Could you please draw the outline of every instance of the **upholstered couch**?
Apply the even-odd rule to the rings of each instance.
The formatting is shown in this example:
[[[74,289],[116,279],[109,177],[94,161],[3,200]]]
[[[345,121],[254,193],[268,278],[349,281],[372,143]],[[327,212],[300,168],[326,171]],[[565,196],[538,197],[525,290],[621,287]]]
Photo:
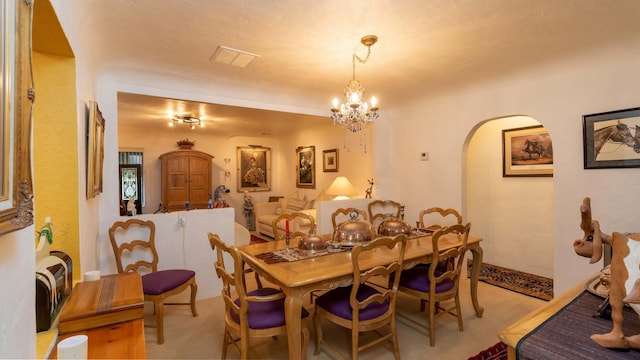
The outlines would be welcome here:
[[[275,238],[273,231],[273,222],[281,213],[302,212],[311,215],[315,220],[316,211],[313,207],[314,201],[310,201],[293,198],[282,198],[276,202],[255,203],[254,208],[256,227],[256,231],[260,234]],[[290,231],[295,232],[299,231],[307,234],[312,226],[309,220],[295,220],[290,226]],[[282,232],[285,231],[284,221],[280,226]]]

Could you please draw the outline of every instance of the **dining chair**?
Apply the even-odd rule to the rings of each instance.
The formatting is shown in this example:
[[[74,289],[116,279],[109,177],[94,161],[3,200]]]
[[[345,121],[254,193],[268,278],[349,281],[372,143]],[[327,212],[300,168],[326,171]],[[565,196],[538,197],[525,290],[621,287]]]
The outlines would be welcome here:
[[[332,213],[332,223],[334,231],[338,225],[345,221],[350,220],[350,216],[352,212],[354,212],[365,221],[368,219],[367,214],[368,213],[363,210],[352,207],[348,208],[340,208],[336,210]]]
[[[418,325],[427,328],[429,332],[431,346],[435,346],[435,317],[448,314],[457,317],[459,331],[463,331],[463,327],[459,293],[459,284],[465,256],[470,228],[470,222],[465,225],[454,225],[436,230],[432,237],[433,252],[428,267],[417,266],[403,271],[400,277],[399,291],[416,297],[427,302],[429,306],[428,314],[428,327],[412,318],[399,314]],[[455,236],[463,238],[460,246],[440,251],[439,241],[442,236]],[[443,271],[437,266],[440,261],[445,261],[450,258],[454,259],[454,269]],[[455,304],[443,304],[451,299]]]
[[[216,251],[216,258],[214,265],[217,276],[223,281],[222,296],[225,306],[225,329],[221,359],[226,359],[228,344],[234,345],[239,352],[241,359],[248,359],[249,339],[253,337],[273,337],[287,334],[286,321],[284,308],[285,294],[280,290],[269,287],[260,287],[249,292],[244,277],[242,256],[235,246],[225,244],[217,234],[207,233],[212,250]],[[303,308],[301,313],[302,349],[303,356],[305,355],[309,340],[309,331],[306,323],[309,313]],[[229,264],[225,263],[225,254],[233,261]]]
[[[118,273],[137,272],[141,273],[144,296],[145,301],[153,302],[156,325],[144,325],[157,328],[158,344],[164,344],[164,305],[190,305],[193,316],[198,316],[196,305],[197,285],[195,279],[195,272],[191,270],[179,269],[158,270],[159,257],[155,245],[155,224],[149,220],[133,219],[115,222],[109,229],[110,240],[115,256]],[[164,302],[166,298],[183,292],[187,287],[191,287],[190,302],[168,303]]]
[[[418,217],[418,227],[422,229],[436,230],[445,226],[451,225],[462,224],[462,217],[458,211],[452,208],[445,209],[438,207],[433,207],[420,211]]]
[[[292,228],[294,228],[293,223],[296,222],[310,222],[309,233],[314,232],[315,234],[316,227],[315,220],[313,216],[305,213],[299,212],[293,212],[291,213],[283,213],[278,216],[273,222],[273,228],[274,240],[283,240],[286,234],[281,229],[285,227],[281,227],[278,225],[285,221],[289,221]],[[293,238],[297,236],[303,236],[308,234],[300,231],[295,231],[290,233],[290,237]]]
[[[401,219],[402,205],[396,201],[390,200],[374,200],[368,204],[368,210],[369,220],[376,229],[382,221],[389,218],[397,219]]]
[[[353,282],[350,286],[335,288],[318,297],[315,302],[314,322],[316,333],[316,346],[314,354],[318,356],[324,345],[341,357],[345,357],[336,348],[323,339],[322,321],[327,320],[337,325],[351,330],[351,358],[356,360],[360,351],[381,343],[385,341],[391,341],[395,358],[400,359],[395,316],[396,298],[407,238],[403,233],[394,237],[380,237],[367,243],[358,243],[351,249],[351,255],[353,270]],[[388,264],[371,266],[371,261],[377,251],[384,252],[392,252],[394,260]],[[373,340],[360,344],[360,332],[371,332],[378,335]],[[387,326],[389,331],[383,331]]]

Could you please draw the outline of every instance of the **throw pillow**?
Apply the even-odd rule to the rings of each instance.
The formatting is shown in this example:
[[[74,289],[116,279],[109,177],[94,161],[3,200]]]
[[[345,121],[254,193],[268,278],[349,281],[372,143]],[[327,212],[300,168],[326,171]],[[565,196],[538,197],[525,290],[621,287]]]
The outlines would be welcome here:
[[[292,199],[288,199],[288,200],[285,207],[287,213],[298,212],[306,208],[307,202],[306,200]]]

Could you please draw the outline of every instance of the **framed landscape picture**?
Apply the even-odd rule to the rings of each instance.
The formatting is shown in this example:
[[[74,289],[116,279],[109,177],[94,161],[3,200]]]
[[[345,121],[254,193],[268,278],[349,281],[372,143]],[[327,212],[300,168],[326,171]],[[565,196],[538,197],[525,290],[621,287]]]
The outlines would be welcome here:
[[[622,110],[593,114],[583,116],[583,135],[584,169],[610,168],[625,168],[640,167],[640,107]]]
[[[337,162],[339,161],[338,154],[338,149],[332,149],[328,150],[324,150],[323,153],[323,172],[337,172],[339,163]]]
[[[309,146],[305,147],[298,147],[296,150],[297,165],[296,166],[296,187],[301,188],[308,188],[315,189],[315,146]]]
[[[259,146],[251,146],[247,147],[237,147],[238,192],[251,191],[270,191],[271,185],[271,149]]]
[[[503,154],[503,177],[520,176],[527,176],[531,177],[542,176],[553,176],[553,149],[550,136],[546,129],[542,126],[531,126],[526,127],[502,130]]]

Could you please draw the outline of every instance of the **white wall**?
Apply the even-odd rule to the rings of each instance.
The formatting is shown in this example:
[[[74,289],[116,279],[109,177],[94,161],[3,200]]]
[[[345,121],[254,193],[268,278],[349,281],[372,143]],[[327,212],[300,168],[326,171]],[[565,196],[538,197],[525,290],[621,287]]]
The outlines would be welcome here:
[[[557,295],[598,270],[601,264],[590,266],[587,260],[574,254],[572,242],[582,235],[579,225],[579,207],[584,196],[591,196],[594,218],[600,220],[606,231],[638,231],[638,217],[635,212],[640,186],[640,169],[583,170],[582,115],[639,106],[640,90],[637,84],[640,79],[640,40],[623,46],[601,49],[591,54],[576,54],[574,58],[508,76],[451,93],[414,99],[403,107],[394,106],[393,115],[385,119],[384,130],[393,123],[393,139],[403,139],[402,143],[392,147],[394,155],[387,158],[376,157],[376,176],[380,182],[389,183],[395,180],[402,185],[394,192],[397,198],[406,204],[406,214],[414,214],[426,204],[437,204],[441,206],[461,208],[467,189],[462,187],[467,171],[463,166],[465,144],[477,125],[489,119],[520,114],[530,116],[546,126],[553,140],[554,149],[553,206],[553,224],[548,224],[548,230],[553,231],[554,264],[553,268],[554,290]],[[514,222],[515,213],[503,213],[498,216],[501,223]],[[417,155],[423,151],[430,151],[430,161],[420,162]],[[381,139],[373,145],[378,148],[390,140]],[[499,240],[487,238],[486,242]],[[487,234],[474,233],[480,237]],[[402,122],[392,122],[402,118]]]
[[[198,287],[197,299],[204,299],[220,295],[222,285],[221,280],[217,278],[213,264],[216,255],[211,249],[207,234],[209,233],[218,234],[223,241],[228,244],[235,244],[234,212],[232,208],[183,211],[161,214],[144,214],[135,217],[144,220],[152,220],[156,226],[155,243],[159,259],[158,270],[173,269],[188,269],[196,272],[196,281]],[[100,270],[102,274],[113,274],[117,272],[113,250],[109,240],[107,228],[106,236],[100,236],[100,241],[98,245],[100,254],[99,258]],[[130,217],[118,217],[118,221],[126,221]],[[188,291],[180,295],[186,297],[189,293]],[[138,230],[133,228],[134,233]]]

